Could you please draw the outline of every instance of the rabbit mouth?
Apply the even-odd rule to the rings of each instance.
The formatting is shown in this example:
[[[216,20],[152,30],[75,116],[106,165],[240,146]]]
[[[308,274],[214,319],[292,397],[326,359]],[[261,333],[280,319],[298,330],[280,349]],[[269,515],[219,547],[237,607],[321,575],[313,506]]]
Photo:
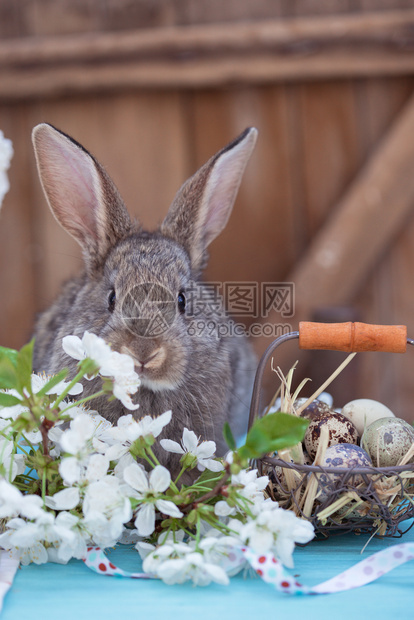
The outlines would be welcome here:
[[[136,371],[140,378],[142,387],[144,387],[154,392],[158,392],[168,390],[173,390],[177,387],[175,383],[161,376],[160,377],[162,367],[166,358],[166,352],[164,347],[159,347],[146,356],[140,355],[138,360],[138,356],[127,347],[122,347],[122,352],[128,354],[133,360]]]
[[[140,374],[141,386],[142,387],[154,392],[172,391],[176,389],[177,386],[173,383],[165,379],[152,379],[144,374]]]
[[[137,372],[140,376],[145,373],[157,371],[161,368],[166,358],[166,352],[164,347],[159,347],[147,353],[142,352],[137,354],[126,346],[121,347],[121,353],[124,353],[131,357]]]

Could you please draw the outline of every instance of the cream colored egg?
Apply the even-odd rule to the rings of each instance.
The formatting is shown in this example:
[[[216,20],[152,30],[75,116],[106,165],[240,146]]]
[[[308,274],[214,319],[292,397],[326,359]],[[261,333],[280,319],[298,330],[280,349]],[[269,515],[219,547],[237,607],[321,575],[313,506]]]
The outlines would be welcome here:
[[[379,419],[387,417],[395,417],[392,411],[388,407],[377,401],[369,399],[358,399],[348,402],[343,408],[341,413],[351,420],[356,428],[361,437],[365,429],[373,422]]]
[[[414,429],[409,423],[402,419],[393,417],[389,417],[376,420],[365,430],[361,440],[361,444],[368,453],[375,467],[388,467],[398,465],[401,460],[412,446],[414,442]]]

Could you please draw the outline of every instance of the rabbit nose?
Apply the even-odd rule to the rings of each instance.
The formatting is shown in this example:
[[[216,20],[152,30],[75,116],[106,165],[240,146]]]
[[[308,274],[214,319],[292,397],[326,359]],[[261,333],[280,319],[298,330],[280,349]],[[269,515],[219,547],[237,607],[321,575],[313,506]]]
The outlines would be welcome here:
[[[131,356],[134,361],[136,366],[139,367],[138,371],[141,372],[145,369],[155,369],[161,366],[164,361],[166,357],[166,352],[164,347],[160,347],[153,349],[149,352],[145,351],[134,351],[126,346],[121,347],[121,352]]]
[[[141,356],[137,359],[138,362],[141,366],[143,368],[150,362],[155,358],[158,356],[160,349],[157,349],[156,351],[149,355],[145,357]]]
[[[160,347],[144,358],[141,354],[138,359],[138,360],[141,365],[140,371],[144,372],[145,370],[154,371],[158,370],[163,364],[166,358],[166,352],[164,348]]]

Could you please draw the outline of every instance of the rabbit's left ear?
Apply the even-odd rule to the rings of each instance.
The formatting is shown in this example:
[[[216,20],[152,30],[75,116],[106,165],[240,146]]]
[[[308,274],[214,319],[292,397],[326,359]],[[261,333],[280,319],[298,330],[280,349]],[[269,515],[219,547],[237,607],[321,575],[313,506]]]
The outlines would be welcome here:
[[[193,271],[198,272],[203,268],[207,258],[206,248],[225,227],[229,218],[241,181],[244,170],[256,142],[257,132],[256,128],[248,128],[241,135],[215,155],[190,178],[186,181],[177,194],[160,229],[162,234],[179,242],[189,254]]]
[[[124,204],[114,184],[103,168],[87,150],[69,136],[46,123],[42,123],[34,128],[32,136],[39,176],[48,202],[52,212],[61,225],[82,247],[87,268],[90,272],[101,265],[109,249],[118,241],[131,231],[131,221]]]

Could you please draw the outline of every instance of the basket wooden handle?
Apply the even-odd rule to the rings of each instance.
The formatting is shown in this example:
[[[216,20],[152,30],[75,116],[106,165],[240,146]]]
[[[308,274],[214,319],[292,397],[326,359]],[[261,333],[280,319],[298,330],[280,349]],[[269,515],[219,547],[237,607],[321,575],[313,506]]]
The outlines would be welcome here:
[[[373,351],[403,353],[406,351],[407,339],[407,327],[402,325],[373,325],[356,322],[336,323],[325,323],[299,322],[299,349],[310,349],[329,350],[349,352],[362,352]]]

